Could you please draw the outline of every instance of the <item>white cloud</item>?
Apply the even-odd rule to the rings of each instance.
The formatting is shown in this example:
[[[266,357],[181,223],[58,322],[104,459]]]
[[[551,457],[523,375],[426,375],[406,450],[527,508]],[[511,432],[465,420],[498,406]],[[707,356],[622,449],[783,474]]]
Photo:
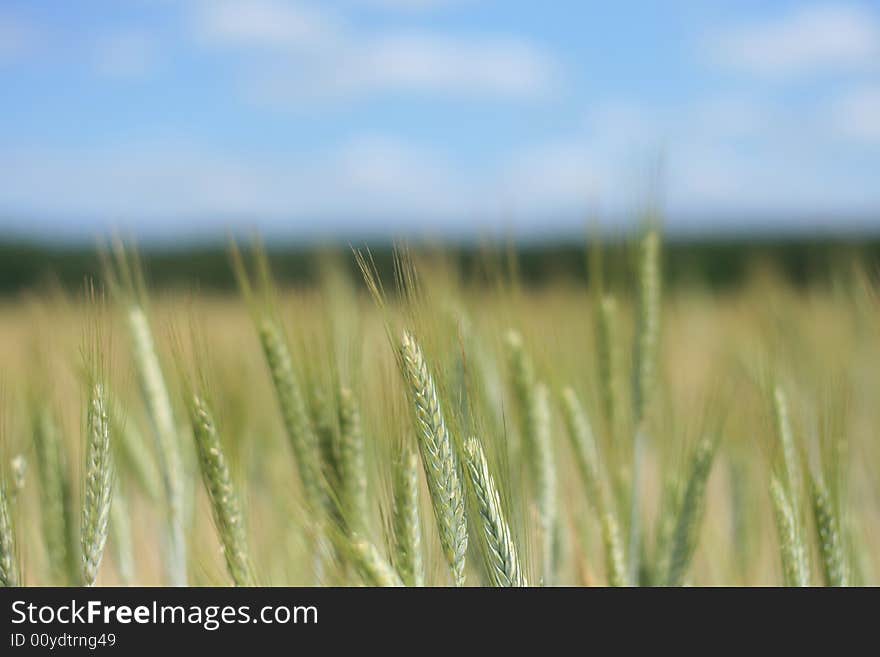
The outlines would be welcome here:
[[[93,217],[93,230],[104,230],[111,221],[133,224],[143,236],[201,235],[220,234],[230,223],[275,234],[337,234],[354,238],[365,232],[423,234],[438,230],[471,233],[514,226],[519,234],[578,227],[587,208],[599,207],[612,216],[631,211],[645,201],[646,167],[663,139],[668,166],[660,189],[671,217],[729,217],[735,220],[764,213],[793,216],[826,213],[828,222],[846,212],[868,212],[880,208],[880,188],[873,184],[874,170],[839,161],[839,146],[812,133],[793,140],[775,121],[764,128],[769,135],[744,144],[736,131],[688,130],[702,110],[660,110],[615,103],[625,121],[597,120],[611,110],[599,108],[581,129],[560,132],[543,141],[516,145],[479,165],[452,157],[442,150],[381,135],[358,135],[309,155],[217,151],[197,144],[177,142],[128,142],[111,148],[51,149],[0,152],[4,183],[0,188],[0,216],[71,217],[72,224]]]
[[[832,121],[842,136],[861,142],[880,144],[880,84],[850,92],[841,98],[834,104]]]
[[[472,98],[481,97],[532,98],[550,91],[554,75],[548,58],[528,45],[513,40],[487,39],[453,39],[424,34],[409,33],[367,40],[350,48],[330,53],[308,65],[291,61],[289,66],[275,66],[263,72],[255,86],[257,99],[278,105],[295,105],[302,101],[348,101],[356,98],[396,92]]]
[[[607,170],[597,165],[593,158],[593,151],[589,143],[582,139],[574,139],[535,145],[512,154],[510,161],[503,166],[498,183],[489,188],[496,197],[519,212],[552,216],[561,212],[578,212],[597,200],[601,193]]]
[[[343,101],[384,93],[403,92],[452,96],[529,98],[544,95],[553,87],[557,73],[551,57],[532,43],[519,38],[488,35],[454,36],[439,33],[404,30],[371,32],[355,29],[329,13],[302,4],[283,4],[269,0],[250,3],[239,0],[224,0],[219,3],[204,3],[196,16],[196,30],[203,42],[224,47],[236,47],[244,51],[248,80],[245,85],[256,99],[270,104],[295,106],[304,101]],[[267,56],[248,59],[262,50]]]
[[[355,0],[358,4],[387,9],[413,12],[430,10],[465,4],[471,0]]]
[[[96,69],[101,73],[110,77],[123,78],[137,78],[142,77],[152,72],[158,64],[159,58],[159,46],[151,35],[141,32],[130,31],[104,35],[96,39],[93,54]]]
[[[133,222],[143,227],[145,233],[153,235],[183,231],[222,230],[229,219],[252,221],[254,226],[303,233],[318,233],[340,227],[380,226],[384,229],[405,225],[406,220],[459,216],[472,198],[467,182],[436,154],[390,138],[367,136],[341,143],[317,158],[295,157],[278,158],[253,154],[237,156],[186,143],[131,143],[110,148],[85,148],[75,151],[56,149],[33,149],[0,153],[0,166],[6,173],[0,192],[0,216],[31,216],[88,217],[97,222]]]
[[[341,36],[341,29],[334,17],[327,13],[299,3],[283,3],[276,0],[218,0],[200,3],[195,16],[197,35],[206,41],[219,45],[276,49],[307,49],[332,47]]]
[[[708,39],[704,45],[710,49],[721,63],[739,69],[767,76],[809,74],[819,71],[860,69],[876,65],[880,56],[880,20],[875,14],[857,6],[842,6],[826,5],[800,8],[787,16],[766,22],[724,30]]]

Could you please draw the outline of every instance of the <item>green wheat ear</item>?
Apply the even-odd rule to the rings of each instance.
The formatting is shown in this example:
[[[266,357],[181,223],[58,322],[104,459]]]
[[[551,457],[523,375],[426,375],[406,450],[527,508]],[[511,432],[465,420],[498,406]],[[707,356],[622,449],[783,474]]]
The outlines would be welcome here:
[[[76,532],[71,487],[64,450],[57,425],[48,409],[43,408],[35,415],[34,440],[40,489],[40,507],[43,535],[46,546],[51,577],[57,584],[73,584],[79,581],[80,573]]]
[[[269,369],[282,417],[285,430],[295,456],[301,482],[307,502],[313,513],[320,514],[325,505],[320,473],[320,456],[318,439],[313,428],[298,379],[294,370],[291,355],[280,328],[275,321],[265,318],[259,326],[259,337]]]
[[[636,339],[635,343],[633,396],[634,416],[637,426],[642,422],[656,383],[660,327],[661,282],[660,261],[660,236],[658,230],[650,229],[644,236],[640,245],[639,290]]]
[[[783,388],[777,384],[773,392],[773,406],[775,427],[778,440],[782,449],[783,457],[786,491],[795,515],[795,519],[799,521],[800,497],[802,483],[798,456],[791,424],[787,399]]]
[[[108,533],[113,487],[113,474],[109,420],[103,384],[97,383],[92,386],[87,419],[87,445],[83,509],[81,527],[82,571],[83,585],[93,586],[101,563]]]
[[[598,307],[599,316],[596,336],[597,346],[597,365],[604,418],[613,445],[622,437],[624,426],[625,381],[623,363],[623,357],[620,346],[620,335],[617,304],[613,296],[607,295],[602,297]]]
[[[624,552],[618,521],[613,506],[613,502],[607,491],[607,482],[603,480],[602,469],[593,433],[587,417],[573,389],[567,388],[562,392],[564,416],[575,457],[590,502],[599,517],[609,584],[613,586],[624,586],[627,582]]]
[[[16,587],[20,585],[20,579],[15,547],[14,531],[9,510],[8,501],[5,482],[0,482],[0,585],[7,587]]]
[[[532,363],[524,348],[522,337],[514,330],[507,332],[506,340],[513,387],[519,411],[520,425],[531,475],[533,479],[540,526],[543,584],[548,585],[553,582],[555,566],[554,559],[554,542],[557,526],[557,474],[554,460],[550,419],[549,392],[545,384],[536,381]]]
[[[414,449],[403,445],[395,457],[393,475],[393,494],[394,502],[392,522],[394,564],[404,584],[408,586],[425,586],[424,568],[422,560],[422,533],[419,504],[419,456]]]
[[[479,519],[481,546],[487,570],[493,585],[500,587],[527,586],[510,528],[504,516],[499,492],[491,473],[481,445],[475,437],[470,437],[465,444],[465,461]]]
[[[245,529],[238,496],[232,481],[227,463],[214,422],[205,400],[200,395],[194,395],[190,404],[190,413],[203,481],[211,502],[213,515],[221,543],[228,571],[236,586],[248,586],[252,583]]]
[[[788,586],[810,586],[810,574],[809,559],[806,538],[804,510],[802,504],[802,479],[798,453],[792,428],[787,397],[782,386],[777,384],[773,390],[773,417],[776,436],[782,452],[783,470],[781,479],[774,475],[771,482],[771,499],[774,509],[774,515],[780,539],[780,550],[783,567],[784,580]]]
[[[821,477],[810,477],[810,487],[816,534],[821,560],[823,575],[826,586],[843,587],[849,584],[848,569],[839,522],[831,501],[830,493]]]
[[[348,388],[342,387],[339,394],[339,459],[341,498],[344,518],[354,531],[362,531],[369,525],[368,486],[365,452],[365,446],[359,408],[353,392]]]
[[[689,473],[683,495],[679,503],[675,526],[673,530],[667,582],[667,586],[678,586],[682,585],[698,541],[705,501],[706,487],[719,440],[717,436],[701,440],[691,458]]]
[[[796,586],[800,587],[809,586],[809,572],[806,548],[798,531],[798,526],[793,508],[784,488],[775,474],[771,479],[770,491],[779,541],[784,584],[791,587]]]
[[[656,228],[649,228],[639,244],[638,303],[636,320],[637,324],[633,354],[633,368],[632,399],[634,427],[630,501],[629,556],[630,579],[634,581],[639,578],[640,562],[642,551],[642,518],[641,507],[642,485],[642,465],[646,435],[646,419],[656,385],[660,340],[661,289],[660,234]]]
[[[135,302],[129,306],[127,315],[138,378],[153,426],[157,454],[165,498],[167,531],[165,567],[171,586],[185,586],[187,582],[187,550],[185,532],[185,504],[186,486],[182,448],[166,383],[164,378],[147,316],[142,306]]]
[[[347,547],[351,559],[366,582],[373,586],[386,587],[402,587],[404,583],[394,569],[371,542],[360,537],[354,536]]]
[[[418,427],[418,442],[444,555],[452,571],[456,585],[461,586],[465,580],[465,562],[468,540],[468,536],[461,466],[443,416],[434,380],[429,372],[420,347],[412,336],[406,331],[401,344],[401,356],[404,373],[413,400]]]

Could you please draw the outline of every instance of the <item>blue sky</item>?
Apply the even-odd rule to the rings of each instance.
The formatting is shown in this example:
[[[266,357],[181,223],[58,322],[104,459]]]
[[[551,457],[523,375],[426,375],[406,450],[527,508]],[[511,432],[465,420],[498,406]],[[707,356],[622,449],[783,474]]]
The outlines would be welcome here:
[[[0,9],[0,231],[83,239],[115,226],[149,239],[220,235],[230,226],[280,236],[385,233],[471,234],[505,230],[536,234],[578,230],[590,213],[609,223],[625,221],[647,202],[659,202],[673,230],[807,230],[880,225],[880,3],[641,1],[340,0],[333,2],[210,0],[3,1]]]

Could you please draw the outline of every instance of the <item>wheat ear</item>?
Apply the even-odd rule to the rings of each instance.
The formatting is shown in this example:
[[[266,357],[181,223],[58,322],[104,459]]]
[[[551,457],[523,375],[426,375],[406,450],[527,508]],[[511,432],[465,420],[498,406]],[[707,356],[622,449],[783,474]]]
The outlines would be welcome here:
[[[801,504],[800,500],[802,484],[799,462],[793,434],[786,395],[782,387],[778,385],[773,390],[773,406],[775,427],[778,441],[782,450],[783,458],[786,491],[790,501],[799,532],[800,532],[800,514]]]
[[[481,533],[481,545],[487,570],[493,585],[498,587],[527,586],[509,525],[503,513],[500,494],[489,469],[488,463],[480,443],[474,436],[465,442],[465,462],[475,502],[475,506],[479,514]]]
[[[624,586],[627,581],[624,553],[619,526],[607,489],[607,483],[602,478],[602,470],[593,432],[586,414],[573,389],[567,387],[562,393],[564,415],[576,460],[590,503],[599,517],[609,583],[612,586]]]
[[[318,439],[314,431],[294,368],[287,344],[277,323],[266,318],[259,326],[259,335],[275,390],[284,426],[296,460],[301,482],[307,502],[313,513],[321,513],[324,504],[320,472],[320,457]]]
[[[425,580],[421,549],[421,525],[419,505],[419,455],[411,448],[403,446],[395,457],[393,473],[393,497],[394,501],[392,523],[394,550],[393,562],[404,584],[408,586],[424,586]]]
[[[698,541],[705,500],[706,488],[718,441],[717,437],[701,439],[692,456],[687,481],[682,498],[679,503],[676,522],[672,537],[667,586],[678,586],[682,585]]]
[[[825,585],[837,587],[849,586],[848,570],[840,527],[837,516],[833,508],[829,491],[823,480],[819,477],[810,477],[810,487],[815,527]]]
[[[140,305],[135,304],[129,307],[128,324],[132,339],[137,373],[153,426],[160,471],[165,495],[167,532],[165,548],[165,568],[169,583],[173,586],[185,586],[187,582],[187,550],[185,532],[185,487],[182,449],[167,388],[146,314]]]
[[[521,336],[516,331],[509,331],[506,338],[512,377],[512,382],[520,412],[520,424],[525,446],[525,451],[534,483],[541,534],[542,556],[542,577],[544,585],[552,584],[554,572],[554,541],[557,518],[556,493],[557,484],[556,469],[553,453],[550,419],[549,392],[545,384],[536,382],[532,363],[524,349]]]
[[[621,437],[623,429],[624,393],[625,383],[623,365],[623,357],[620,346],[618,312],[615,298],[605,295],[598,305],[599,316],[597,330],[597,364],[601,397],[605,423],[613,444]]]
[[[222,546],[228,571],[235,585],[246,586],[252,584],[245,529],[238,496],[232,481],[227,463],[213,419],[204,399],[198,395],[193,395],[190,405],[190,414],[203,481],[211,503],[214,520]]]
[[[641,424],[655,386],[659,343],[660,321],[661,277],[660,266],[660,235],[655,229],[649,229],[640,242],[639,287],[637,325],[634,360],[633,406],[636,425]]]
[[[463,586],[465,578],[465,562],[468,538],[461,465],[444,419],[434,381],[429,372],[420,347],[409,333],[405,332],[402,340],[401,353],[404,372],[414,404],[418,428],[418,442],[437,524],[442,548],[453,575],[456,585]]]
[[[806,545],[804,507],[802,501],[802,479],[798,453],[791,422],[788,401],[783,387],[778,384],[773,387],[773,417],[776,436],[782,453],[783,469],[781,480],[777,480],[779,488],[787,505],[787,509],[775,511],[778,524],[781,520],[785,523],[783,536],[792,535],[781,540],[783,550],[789,549],[793,551],[795,573],[792,577],[790,585],[808,586],[810,578],[808,556]],[[789,541],[790,545],[786,546],[784,541]]]
[[[386,587],[402,587],[404,583],[394,569],[371,542],[358,537],[353,537],[349,544],[349,550],[351,558],[366,582],[373,586]]]
[[[65,455],[58,428],[50,412],[45,408],[40,410],[35,420],[34,437],[38,476],[40,481],[40,500],[42,527],[52,579],[59,584],[73,584],[79,580],[78,546],[72,505],[71,488]]]
[[[342,387],[339,394],[339,467],[343,515],[349,526],[355,531],[362,531],[369,525],[368,489],[364,437],[362,429],[359,407],[352,391],[348,388]]]
[[[87,417],[87,444],[83,508],[81,526],[82,578],[84,586],[93,586],[101,563],[108,533],[113,487],[113,473],[109,421],[103,385],[97,382],[92,387]]]
[[[796,586],[800,587],[809,586],[809,572],[806,549],[799,532],[795,514],[784,488],[778,478],[774,475],[771,479],[770,491],[779,542],[784,585],[789,587]]]
[[[655,386],[659,343],[661,300],[660,237],[657,229],[649,229],[640,241],[637,323],[634,347],[632,396],[634,427],[630,501],[629,556],[630,579],[636,581],[639,572],[642,543],[641,497],[642,493],[642,465],[646,433],[645,418]]]
[[[10,514],[5,483],[0,482],[0,585],[7,587],[16,587],[20,585],[20,578],[15,546],[14,531]]]

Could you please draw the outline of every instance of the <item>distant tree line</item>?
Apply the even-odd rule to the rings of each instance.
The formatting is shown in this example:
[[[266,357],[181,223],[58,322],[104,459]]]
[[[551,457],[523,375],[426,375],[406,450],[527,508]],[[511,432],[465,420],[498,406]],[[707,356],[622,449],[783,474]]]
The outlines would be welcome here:
[[[873,274],[880,266],[880,238],[863,239],[812,239],[668,241],[664,246],[664,271],[667,286],[697,285],[715,289],[736,288],[758,271],[771,271],[800,287],[827,281],[860,265]],[[507,245],[502,243],[445,245],[441,248],[426,244],[411,245],[412,251],[439,258],[456,267],[464,281],[478,286],[514,272],[524,284],[540,286],[563,279],[586,281],[589,277],[590,245],[575,240]],[[0,242],[0,294],[11,295],[56,284],[67,290],[77,290],[87,278],[100,279],[101,260],[95,247],[53,247],[21,242]],[[162,288],[182,287],[209,290],[232,290],[235,284],[225,244],[187,248],[143,248],[140,253],[150,286]],[[308,285],[315,282],[324,257],[338,258],[356,279],[360,278],[348,247],[287,246],[268,248],[268,256],[276,279],[287,284]],[[610,283],[623,282],[631,268],[633,253],[630,243],[613,242],[602,246],[604,267]],[[391,243],[367,244],[381,276],[392,281],[394,266],[394,248]]]

